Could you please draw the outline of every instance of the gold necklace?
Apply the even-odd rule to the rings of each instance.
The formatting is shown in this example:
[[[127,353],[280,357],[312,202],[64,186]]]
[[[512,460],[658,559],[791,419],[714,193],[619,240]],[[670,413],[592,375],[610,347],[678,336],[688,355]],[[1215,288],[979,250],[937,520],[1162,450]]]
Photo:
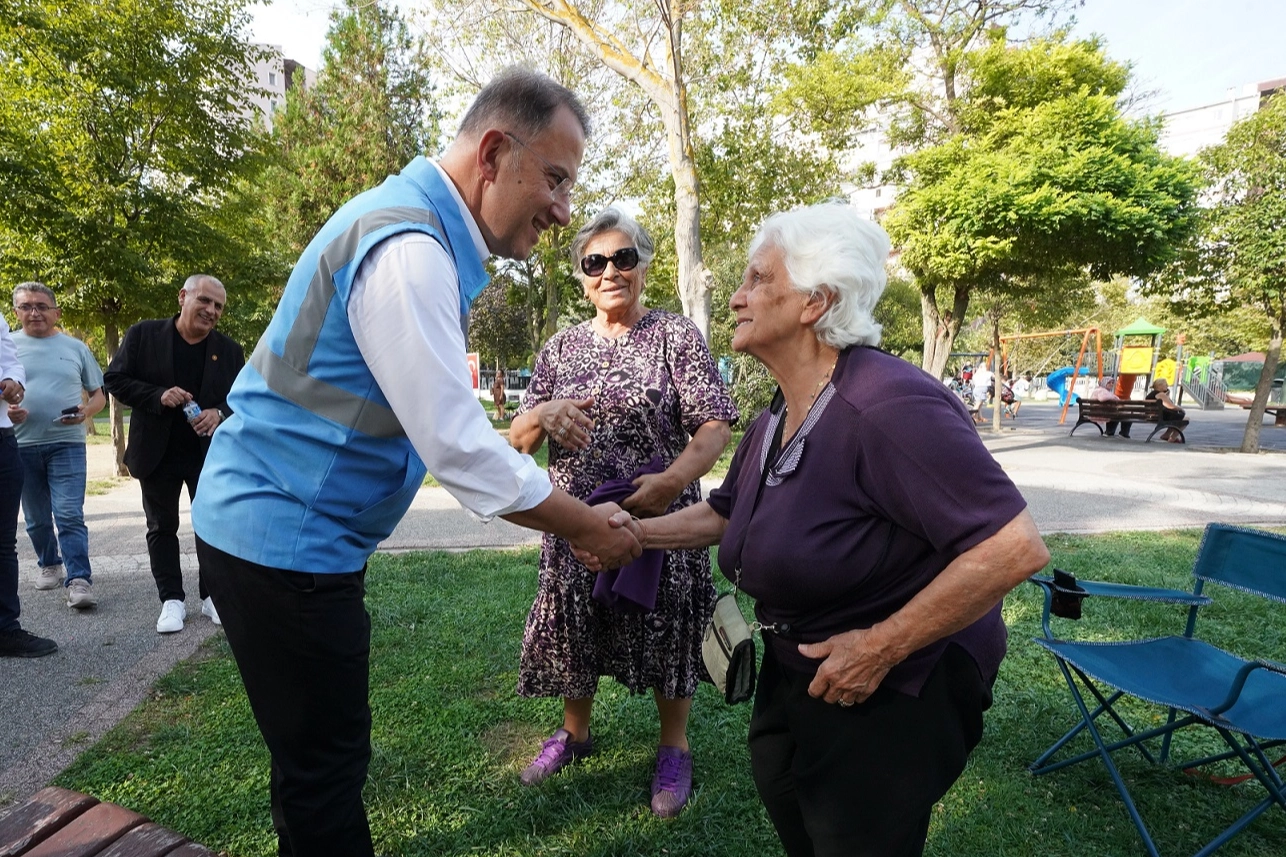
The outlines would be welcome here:
[[[826,384],[832,377],[838,361],[837,358],[819,381],[811,395],[807,406],[804,412],[804,417],[806,417],[816,399]],[[787,407],[783,409],[783,419],[789,427],[789,409]],[[793,434],[793,430],[786,433]]]

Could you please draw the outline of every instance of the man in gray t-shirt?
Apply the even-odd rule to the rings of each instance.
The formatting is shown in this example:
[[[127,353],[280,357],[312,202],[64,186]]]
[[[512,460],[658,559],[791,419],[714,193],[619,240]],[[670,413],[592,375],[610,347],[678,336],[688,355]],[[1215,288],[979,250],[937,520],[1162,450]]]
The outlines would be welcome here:
[[[83,513],[86,482],[85,421],[104,408],[103,374],[87,345],[56,328],[61,313],[52,291],[38,282],[19,284],[14,291],[14,305],[22,330],[13,334],[18,356],[27,371],[26,393],[21,405],[9,405],[8,416],[13,422],[24,472],[22,510],[40,569],[35,589],[50,590],[63,583],[65,563],[67,605],[84,610],[95,605],[88,551],[88,535]],[[82,405],[82,391],[88,394],[88,401]]]

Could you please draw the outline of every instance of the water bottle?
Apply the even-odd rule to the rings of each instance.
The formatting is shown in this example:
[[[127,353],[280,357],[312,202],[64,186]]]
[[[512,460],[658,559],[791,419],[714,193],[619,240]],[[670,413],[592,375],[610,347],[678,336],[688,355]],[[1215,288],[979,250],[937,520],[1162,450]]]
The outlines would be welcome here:
[[[186,403],[182,409],[186,417],[188,422],[192,422],[201,414],[202,410],[198,404],[193,400]]]

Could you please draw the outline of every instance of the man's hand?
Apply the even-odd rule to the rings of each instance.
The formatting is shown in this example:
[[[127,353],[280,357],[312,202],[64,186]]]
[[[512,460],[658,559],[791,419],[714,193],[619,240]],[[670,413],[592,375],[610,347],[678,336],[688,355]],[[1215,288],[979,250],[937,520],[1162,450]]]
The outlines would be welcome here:
[[[193,399],[193,395],[180,387],[174,386],[164,391],[161,395],[160,400],[162,405],[166,407],[177,408],[181,407]]]
[[[671,478],[665,473],[642,474],[631,482],[638,488],[635,492],[621,501],[621,508],[639,517],[656,517],[664,514],[682,491],[683,486],[673,487]]]
[[[0,381],[0,398],[12,405],[17,405],[22,401],[25,391],[23,385],[11,378],[6,378]]]
[[[809,694],[828,703],[848,705],[862,702],[871,696],[895,663],[888,663],[871,646],[870,632],[866,630],[854,630],[835,635],[819,643],[798,645],[798,651],[807,658],[824,659],[808,689]]]
[[[59,421],[61,425],[78,425],[83,423],[86,418],[83,405],[80,405],[75,413],[71,414],[62,414]]]
[[[624,528],[630,530],[642,548],[644,544],[644,535],[639,520],[626,511],[617,511],[608,520],[609,525],[614,528]],[[598,572],[604,570],[605,566],[597,555],[572,545],[572,552],[576,559],[592,571]]]
[[[190,424],[199,436],[211,436],[222,421],[221,413],[216,408],[209,408],[202,411]]]
[[[597,567],[593,570],[614,569],[627,564],[641,554],[642,548],[630,528],[613,523],[613,516],[621,512],[620,508],[614,503],[607,503],[590,508],[600,525],[573,544],[575,549],[596,559]]]
[[[15,425],[24,423],[30,413],[27,409],[14,405],[9,405],[7,413],[10,420]]]

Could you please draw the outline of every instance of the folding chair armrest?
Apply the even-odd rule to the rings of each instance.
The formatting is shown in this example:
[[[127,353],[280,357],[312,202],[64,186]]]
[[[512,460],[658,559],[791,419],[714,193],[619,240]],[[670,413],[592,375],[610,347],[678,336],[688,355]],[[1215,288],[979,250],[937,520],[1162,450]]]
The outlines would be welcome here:
[[[1217,706],[1209,710],[1209,714],[1217,717],[1235,705],[1250,674],[1257,669],[1265,669],[1286,676],[1286,665],[1267,660],[1256,660],[1245,663],[1238,671],[1234,678],[1228,694],[1224,701]]]
[[[1050,576],[1034,575],[1027,579],[1044,590],[1044,604],[1042,616],[1042,627],[1047,639],[1056,639],[1048,623],[1056,594],[1078,600],[1093,596],[1186,605],[1191,608],[1210,604],[1213,600],[1206,596],[1173,589],[1106,582],[1076,580],[1074,588],[1061,585]],[[1070,618],[1079,618],[1079,607],[1075,607],[1075,611]]]
[[[1071,594],[1096,596],[1179,604],[1190,606],[1204,606],[1212,603],[1212,598],[1181,590],[1116,583],[1090,581],[1077,579],[1077,584],[1082,592],[1059,586],[1049,577],[1034,575],[1028,580],[1048,590]]]

